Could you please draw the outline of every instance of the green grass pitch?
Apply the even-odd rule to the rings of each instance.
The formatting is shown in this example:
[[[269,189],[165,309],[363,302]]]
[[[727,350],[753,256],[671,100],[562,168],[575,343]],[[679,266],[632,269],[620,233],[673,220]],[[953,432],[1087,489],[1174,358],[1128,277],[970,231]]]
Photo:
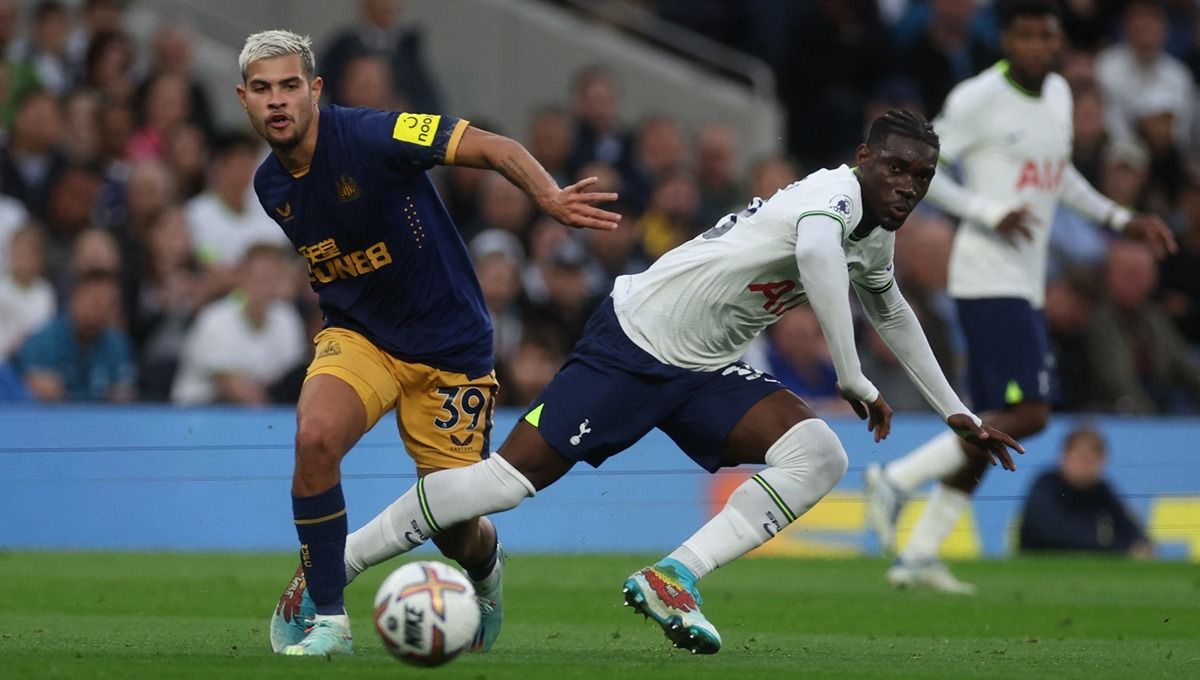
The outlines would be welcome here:
[[[716,656],[696,657],[670,648],[659,628],[621,607],[620,586],[625,576],[648,561],[646,556],[567,556],[513,555],[508,563],[506,627],[493,654],[465,656],[438,670],[409,668],[387,656],[371,627],[371,602],[376,587],[394,563],[371,570],[349,588],[347,597],[357,645],[356,657],[331,660],[276,657],[270,653],[267,638],[268,614],[295,564],[288,555],[0,552],[0,678],[390,678],[419,676],[478,679],[651,678],[655,680],[711,678],[1200,678],[1200,569],[1196,565],[1067,558],[970,562],[954,565],[958,576],[978,583],[981,594],[972,598],[892,591],[881,578],[887,563],[879,559],[824,560],[746,559],[713,574],[702,583],[706,613],[724,635],[724,649]]]

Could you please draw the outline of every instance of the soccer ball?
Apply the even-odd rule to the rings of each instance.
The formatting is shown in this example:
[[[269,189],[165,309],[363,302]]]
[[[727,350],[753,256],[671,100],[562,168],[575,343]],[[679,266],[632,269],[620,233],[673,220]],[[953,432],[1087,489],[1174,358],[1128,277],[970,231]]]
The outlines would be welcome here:
[[[384,580],[375,597],[375,626],[386,648],[398,659],[417,666],[432,667],[447,663],[472,644],[480,623],[480,613],[473,586],[468,578],[455,568],[440,562],[420,561],[403,565],[394,571]]]

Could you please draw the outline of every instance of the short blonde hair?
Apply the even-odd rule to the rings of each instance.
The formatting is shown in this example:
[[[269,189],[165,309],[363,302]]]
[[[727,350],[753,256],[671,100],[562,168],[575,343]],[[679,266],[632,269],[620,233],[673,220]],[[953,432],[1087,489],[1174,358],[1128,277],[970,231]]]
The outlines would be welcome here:
[[[269,30],[252,34],[247,37],[239,57],[239,65],[244,83],[246,79],[249,65],[258,60],[296,54],[300,56],[302,72],[310,81],[315,73],[315,60],[312,49],[312,40],[307,36],[303,36],[287,30]]]

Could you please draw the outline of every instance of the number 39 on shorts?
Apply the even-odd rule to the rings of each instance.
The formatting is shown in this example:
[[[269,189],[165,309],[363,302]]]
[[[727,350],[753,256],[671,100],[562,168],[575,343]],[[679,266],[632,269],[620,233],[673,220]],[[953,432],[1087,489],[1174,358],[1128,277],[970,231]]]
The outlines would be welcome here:
[[[490,411],[489,396],[481,389],[477,387],[454,387],[438,387],[437,392],[445,398],[441,406],[443,413],[433,421],[437,428],[444,430],[451,430],[456,428],[465,417],[470,419],[465,429],[476,430],[482,419],[485,423]]]

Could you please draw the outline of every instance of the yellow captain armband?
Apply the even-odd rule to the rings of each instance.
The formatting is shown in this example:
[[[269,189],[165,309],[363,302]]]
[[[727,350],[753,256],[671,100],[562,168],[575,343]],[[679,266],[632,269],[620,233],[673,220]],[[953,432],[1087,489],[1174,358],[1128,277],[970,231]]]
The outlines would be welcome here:
[[[432,145],[439,128],[441,116],[436,114],[406,113],[399,113],[393,129],[393,138],[399,141],[428,147]]]

